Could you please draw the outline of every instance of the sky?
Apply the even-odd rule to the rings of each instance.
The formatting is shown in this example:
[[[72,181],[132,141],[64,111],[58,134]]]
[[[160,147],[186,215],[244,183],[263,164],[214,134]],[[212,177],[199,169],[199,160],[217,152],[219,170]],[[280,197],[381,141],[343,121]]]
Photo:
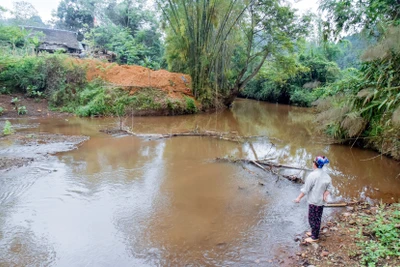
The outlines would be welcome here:
[[[51,19],[51,15],[52,11],[56,9],[60,1],[58,0],[23,0],[30,3],[35,7],[43,21],[45,22]],[[301,11],[302,12],[309,10],[316,12],[317,8],[317,4],[318,0],[292,0],[293,4],[294,2],[294,7]],[[2,0],[0,5],[8,9],[12,9],[13,4],[14,0]]]
[[[58,0],[23,0],[23,1],[31,3],[35,8],[38,12],[43,21],[47,21],[51,19],[51,15],[52,11],[56,9],[60,1]],[[12,9],[14,0],[2,0],[0,4],[2,6],[8,9]]]

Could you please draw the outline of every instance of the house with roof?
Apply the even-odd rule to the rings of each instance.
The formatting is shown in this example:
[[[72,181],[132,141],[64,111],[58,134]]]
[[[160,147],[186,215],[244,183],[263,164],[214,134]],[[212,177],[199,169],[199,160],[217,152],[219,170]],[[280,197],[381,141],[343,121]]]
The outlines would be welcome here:
[[[42,33],[41,38],[41,43],[39,47],[39,51],[46,51],[50,53],[54,53],[56,51],[63,50],[69,53],[75,53],[80,54],[85,50],[84,45],[80,42],[83,38],[76,32],[63,30],[44,28],[29,26],[20,26],[24,29],[31,32],[33,34],[38,33]]]

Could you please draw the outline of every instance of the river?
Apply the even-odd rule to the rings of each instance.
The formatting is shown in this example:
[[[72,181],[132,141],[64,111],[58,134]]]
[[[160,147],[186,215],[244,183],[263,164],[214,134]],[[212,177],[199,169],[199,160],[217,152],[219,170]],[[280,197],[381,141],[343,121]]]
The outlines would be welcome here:
[[[331,175],[336,189],[333,200],[344,198],[360,198],[371,200],[397,201],[400,196],[400,167],[399,163],[370,151],[347,146],[331,145],[317,130],[314,121],[315,116],[309,109],[238,99],[231,109],[218,113],[168,117],[136,117],[126,119],[125,123],[133,132],[142,134],[181,132],[197,129],[237,133],[244,136],[262,135],[269,138],[256,138],[251,142],[240,143],[205,137],[178,137],[156,140],[124,135],[111,136],[100,132],[104,128],[117,127],[118,120],[110,118],[28,118],[11,121],[21,134],[42,134],[83,135],[91,137],[75,149],[70,150],[59,144],[54,150],[64,152],[44,154],[32,147],[22,147],[6,140],[0,140],[0,157],[40,154],[42,159],[23,167],[0,172],[0,266],[275,266],[286,261],[299,245],[293,239],[308,228],[306,201],[296,204],[291,201],[299,194],[300,185],[262,171],[255,166],[216,162],[216,157],[247,158],[264,158],[288,165],[311,168],[313,156],[324,154],[332,161],[326,168]],[[328,220],[333,209],[325,209],[324,221]],[[286,171],[289,174],[303,174],[298,171]]]

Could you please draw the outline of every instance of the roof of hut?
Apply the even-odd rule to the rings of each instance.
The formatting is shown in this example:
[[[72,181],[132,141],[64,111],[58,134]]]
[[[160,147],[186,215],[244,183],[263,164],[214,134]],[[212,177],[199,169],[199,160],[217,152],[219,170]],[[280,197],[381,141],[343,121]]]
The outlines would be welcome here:
[[[25,29],[34,32],[42,32],[44,35],[42,41],[44,43],[59,45],[62,45],[72,49],[80,49],[82,48],[79,43],[77,39],[77,33],[75,32],[63,30],[53,29],[43,28],[28,26],[21,26]]]

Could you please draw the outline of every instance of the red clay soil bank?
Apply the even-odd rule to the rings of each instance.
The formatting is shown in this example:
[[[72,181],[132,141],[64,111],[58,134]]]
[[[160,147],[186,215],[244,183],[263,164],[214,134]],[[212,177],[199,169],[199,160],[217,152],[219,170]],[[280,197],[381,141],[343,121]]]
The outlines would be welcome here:
[[[182,94],[192,96],[192,92],[190,88],[191,82],[190,76],[182,73],[174,73],[164,70],[160,70],[154,71],[144,67],[131,65],[118,65],[115,63],[106,63],[96,60],[83,60],[77,59],[75,60],[81,64],[87,64],[87,79],[90,81],[96,78],[100,78],[113,84],[125,87],[133,93],[142,88],[157,88],[168,92],[172,96],[176,96]]]

